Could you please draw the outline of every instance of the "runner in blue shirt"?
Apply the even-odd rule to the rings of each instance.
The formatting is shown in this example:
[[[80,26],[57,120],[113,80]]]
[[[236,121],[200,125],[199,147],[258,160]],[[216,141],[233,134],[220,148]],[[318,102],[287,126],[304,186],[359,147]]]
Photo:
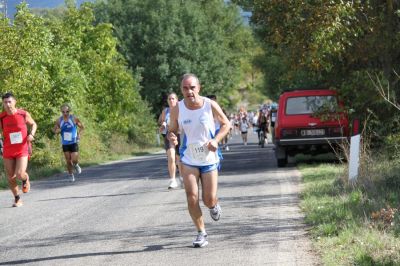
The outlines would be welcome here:
[[[56,134],[60,133],[61,137],[62,147],[67,165],[70,181],[73,182],[75,181],[74,171],[75,169],[75,173],[80,174],[82,170],[78,163],[79,157],[79,148],[78,144],[81,134],[84,129],[84,127],[80,120],[75,116],[71,114],[71,107],[67,104],[63,104],[61,107],[62,116],[55,121],[55,125],[53,131]]]

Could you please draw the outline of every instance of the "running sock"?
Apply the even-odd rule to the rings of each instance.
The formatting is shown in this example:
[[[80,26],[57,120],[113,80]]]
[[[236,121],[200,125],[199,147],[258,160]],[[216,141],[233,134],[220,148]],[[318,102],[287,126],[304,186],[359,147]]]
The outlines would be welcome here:
[[[15,202],[18,202],[20,200],[20,196],[18,195],[16,196],[15,197]]]

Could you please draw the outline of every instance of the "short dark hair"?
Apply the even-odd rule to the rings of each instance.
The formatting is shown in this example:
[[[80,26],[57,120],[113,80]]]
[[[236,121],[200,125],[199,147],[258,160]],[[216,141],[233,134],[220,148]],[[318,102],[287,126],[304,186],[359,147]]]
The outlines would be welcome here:
[[[15,97],[12,92],[6,92],[6,93],[2,95],[2,100],[6,99],[11,97],[15,99]]]

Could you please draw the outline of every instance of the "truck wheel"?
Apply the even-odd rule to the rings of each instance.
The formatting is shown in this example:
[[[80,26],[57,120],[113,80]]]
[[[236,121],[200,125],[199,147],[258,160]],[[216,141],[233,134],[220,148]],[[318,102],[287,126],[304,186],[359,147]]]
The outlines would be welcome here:
[[[287,158],[283,159],[277,159],[277,163],[278,167],[285,167],[287,164]]]
[[[286,149],[281,146],[277,145],[275,149],[275,154],[277,159],[277,163],[278,167],[285,167],[287,165],[288,161],[288,156],[286,150]]]

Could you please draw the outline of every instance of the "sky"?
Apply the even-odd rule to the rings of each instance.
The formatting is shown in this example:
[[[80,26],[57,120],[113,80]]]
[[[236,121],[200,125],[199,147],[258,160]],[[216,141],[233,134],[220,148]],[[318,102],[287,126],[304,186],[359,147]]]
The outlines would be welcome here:
[[[29,9],[30,8],[53,8],[62,5],[64,5],[64,0],[25,0],[28,4]],[[22,2],[24,0],[7,0],[7,4],[8,8],[7,14],[9,18],[13,18],[15,12],[15,8],[18,4]],[[249,18],[251,17],[251,12],[247,12],[241,11],[241,14],[246,24],[250,23],[249,22]],[[79,6],[84,2],[94,2],[94,0],[76,0],[77,6]],[[230,2],[229,0],[225,0],[226,3]]]
[[[28,4],[29,9],[30,8],[53,8],[62,5],[64,5],[64,0],[25,0]],[[8,17],[13,17],[15,12],[15,8],[18,4],[22,2],[22,0],[7,0],[8,13]],[[88,2],[88,0],[78,0],[76,1],[78,6],[82,3],[84,2]]]

